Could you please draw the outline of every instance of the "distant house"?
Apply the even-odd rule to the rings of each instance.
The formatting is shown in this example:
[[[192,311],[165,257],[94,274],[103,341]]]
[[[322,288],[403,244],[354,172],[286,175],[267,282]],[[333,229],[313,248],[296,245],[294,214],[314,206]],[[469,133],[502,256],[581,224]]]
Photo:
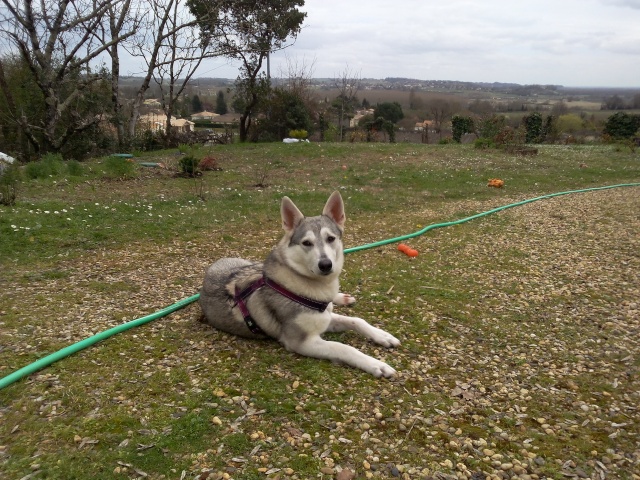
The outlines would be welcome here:
[[[373,115],[374,113],[374,109],[369,109],[365,110],[360,110],[356,111],[354,117],[350,119],[350,128],[352,128],[357,127],[359,122],[364,116],[369,115]]]
[[[152,112],[148,114],[140,116],[138,120],[138,124],[139,128],[156,132],[164,132],[166,129],[166,116],[164,113]],[[195,123],[185,119],[178,119],[172,116],[171,119],[171,125],[172,131],[185,132],[193,131]]]
[[[217,116],[213,119],[214,123],[219,124],[224,124],[226,125],[235,124],[239,123],[240,117],[242,115],[235,113],[228,113],[226,114]]]
[[[148,107],[156,108],[161,106],[161,102],[159,100],[155,99],[147,99],[145,100],[144,100],[143,104]]]
[[[166,120],[166,116],[162,113],[153,112],[143,115],[138,118],[138,127],[143,130],[148,130],[156,132],[159,131],[161,132],[165,130],[164,125]]]
[[[427,130],[429,131],[434,129],[433,128],[434,122],[430,120],[424,120],[424,121],[416,123],[414,127],[414,131],[419,132],[421,132]]]
[[[186,119],[175,119],[174,120],[172,116],[171,123],[171,127],[173,131],[182,132],[189,132],[194,130],[195,123],[190,121]]]
[[[215,118],[220,116],[221,115],[213,112],[203,111],[204,112],[195,113],[191,115],[191,120],[195,121],[200,120],[212,120]]]

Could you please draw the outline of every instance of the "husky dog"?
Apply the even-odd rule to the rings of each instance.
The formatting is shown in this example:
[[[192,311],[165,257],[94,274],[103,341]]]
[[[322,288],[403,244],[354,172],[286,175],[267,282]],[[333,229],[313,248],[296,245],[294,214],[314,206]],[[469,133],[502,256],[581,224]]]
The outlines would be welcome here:
[[[353,297],[339,292],[339,279],[344,259],[342,237],[345,220],[344,203],[338,191],[330,196],[320,216],[306,218],[288,197],[283,198],[281,204],[282,223],[285,234],[263,263],[253,262],[238,258],[223,258],[207,268],[199,300],[206,321],[219,330],[249,338],[275,338],[288,350],[306,356],[344,363],[379,377],[391,377],[397,372],[385,363],[342,343],[321,339],[323,332],[337,332],[352,330],[385,347],[396,347],[401,343],[394,336],[369,324],[361,318],[340,315],[333,312],[333,305],[347,305],[356,302]]]

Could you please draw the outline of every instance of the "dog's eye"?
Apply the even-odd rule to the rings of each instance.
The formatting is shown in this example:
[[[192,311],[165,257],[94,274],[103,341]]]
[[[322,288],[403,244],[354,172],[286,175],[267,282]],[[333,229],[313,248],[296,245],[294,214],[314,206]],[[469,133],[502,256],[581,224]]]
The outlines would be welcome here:
[[[309,240],[304,240],[302,243],[302,245],[308,247],[312,247],[313,245],[313,243]]]
[[[329,236],[327,239],[328,244],[329,243],[333,243],[336,239],[337,238],[333,236]]]

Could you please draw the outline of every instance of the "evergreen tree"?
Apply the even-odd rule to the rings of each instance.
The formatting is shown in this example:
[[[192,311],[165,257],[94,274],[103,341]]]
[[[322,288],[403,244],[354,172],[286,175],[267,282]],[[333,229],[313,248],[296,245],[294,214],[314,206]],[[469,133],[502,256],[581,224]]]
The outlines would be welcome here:
[[[214,112],[221,115],[227,114],[228,110],[226,102],[224,98],[224,94],[221,90],[217,94],[216,100],[216,104]]]
[[[198,113],[203,111],[204,110],[202,104],[201,100],[200,100],[198,95],[194,95],[192,99],[191,100],[191,107],[192,113]]]
[[[374,110],[374,117],[376,118],[381,117],[393,123],[396,123],[404,117],[401,105],[397,102],[386,102],[377,104]]]
[[[632,138],[636,133],[640,127],[640,115],[629,114],[625,112],[617,112],[609,117],[606,121],[604,129],[604,133],[616,139],[627,138]]]

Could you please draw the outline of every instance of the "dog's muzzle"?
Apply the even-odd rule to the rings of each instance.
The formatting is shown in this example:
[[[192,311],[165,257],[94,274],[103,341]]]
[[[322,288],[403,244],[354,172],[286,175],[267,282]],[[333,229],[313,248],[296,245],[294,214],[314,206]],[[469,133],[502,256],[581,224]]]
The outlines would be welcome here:
[[[318,263],[318,267],[321,273],[321,274],[326,275],[330,274],[332,271],[333,265],[331,260],[327,258],[322,258]]]

